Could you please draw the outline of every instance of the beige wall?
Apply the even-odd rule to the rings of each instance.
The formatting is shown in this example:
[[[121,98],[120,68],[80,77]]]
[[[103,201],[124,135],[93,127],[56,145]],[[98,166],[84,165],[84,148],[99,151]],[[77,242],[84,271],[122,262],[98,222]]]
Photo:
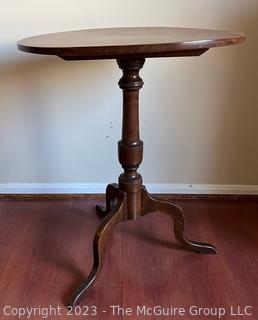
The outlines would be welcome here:
[[[191,58],[150,59],[141,73],[145,81],[145,85],[141,92],[141,135],[145,143],[145,155],[141,170],[147,182],[162,183],[235,184],[258,184],[258,0],[176,0],[89,1],[85,0],[69,1],[53,0],[38,1],[26,0],[6,1],[0,0],[1,13],[0,26],[1,33],[0,42],[0,183],[15,182],[75,182],[105,182],[114,181],[121,170],[117,160],[116,143],[120,136],[121,116],[121,93],[116,84],[121,74],[114,61],[84,62],[65,62],[55,57],[36,56],[16,51],[16,41],[24,37],[38,34],[75,29],[118,26],[174,26],[212,28],[244,32],[249,40],[243,45],[210,50],[201,57]]]

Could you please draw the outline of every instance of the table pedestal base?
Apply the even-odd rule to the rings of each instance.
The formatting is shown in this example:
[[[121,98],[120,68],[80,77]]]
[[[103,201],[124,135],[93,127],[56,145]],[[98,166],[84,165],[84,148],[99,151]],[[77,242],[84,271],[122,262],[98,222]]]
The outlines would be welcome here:
[[[106,195],[106,209],[102,206],[96,206],[97,214],[103,217],[103,219],[96,232],[93,244],[94,261],[92,269],[86,281],[77,289],[68,305],[68,306],[75,307],[95,281],[100,273],[104,262],[105,248],[107,239],[110,233],[115,226],[122,221],[128,220],[127,203],[127,194],[119,189],[117,184],[111,184],[107,186]],[[155,199],[148,192],[144,186],[141,191],[141,204],[142,202],[141,213],[142,216],[152,212],[160,212],[166,214],[172,218],[174,223],[174,231],[177,241],[186,248],[197,253],[210,254],[216,254],[217,252],[216,248],[208,243],[192,241],[187,238],[184,233],[184,219],[182,209],[178,206],[172,203]]]
[[[118,150],[119,160],[124,170],[119,179],[119,184],[111,184],[107,186],[106,195],[106,209],[97,205],[97,211],[103,218],[101,223],[96,232],[93,244],[94,261],[92,269],[88,277],[79,289],[77,289],[70,301],[69,306],[74,307],[80,300],[95,281],[100,272],[104,262],[105,246],[108,237],[115,225],[124,220],[135,220],[149,213],[158,211],[168,215],[174,220],[174,230],[176,239],[185,247],[190,250],[200,253],[211,254],[217,253],[216,248],[206,243],[191,241],[184,235],[184,220],[181,208],[174,204],[164,201],[154,199],[147,191],[143,185],[141,176],[137,170],[142,161],[143,153],[143,143],[139,137],[139,91],[143,85],[143,81],[139,76],[139,70],[144,66],[145,59],[120,59],[117,61],[119,66],[123,71],[123,75],[119,82],[119,86],[123,91],[123,115],[122,138],[118,143]]]

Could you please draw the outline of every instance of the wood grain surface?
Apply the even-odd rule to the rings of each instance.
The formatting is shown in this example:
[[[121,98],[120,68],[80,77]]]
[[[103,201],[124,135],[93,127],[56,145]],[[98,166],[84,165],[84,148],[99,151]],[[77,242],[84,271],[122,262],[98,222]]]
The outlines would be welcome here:
[[[243,42],[244,38],[243,34],[216,30],[182,28],[164,27],[144,27],[140,28],[117,28],[95,29],[82,30],[65,32],[36,36],[24,39],[18,42],[18,48],[22,51],[41,54],[56,55],[66,59],[113,59],[129,57],[152,57],[175,56],[200,55],[209,48],[237,44]]]

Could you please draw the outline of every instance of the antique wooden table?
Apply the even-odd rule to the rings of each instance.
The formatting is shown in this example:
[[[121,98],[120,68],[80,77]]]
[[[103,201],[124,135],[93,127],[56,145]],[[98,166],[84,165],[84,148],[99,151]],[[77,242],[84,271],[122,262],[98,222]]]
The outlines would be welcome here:
[[[173,217],[175,237],[180,243],[188,249],[200,253],[216,253],[216,247],[206,243],[191,241],[184,234],[184,221],[182,210],[175,204],[154,199],[147,191],[143,185],[141,176],[137,171],[143,156],[143,144],[139,136],[139,116],[138,103],[139,91],[143,85],[143,81],[139,75],[139,70],[144,66],[145,58],[164,57],[199,56],[210,48],[242,43],[245,37],[241,34],[221,31],[181,28],[161,27],[159,28],[117,28],[84,30],[58,33],[27,38],[18,42],[18,48],[22,51],[39,54],[56,55],[65,60],[116,59],[119,67],[123,71],[123,75],[119,82],[119,86],[123,91],[123,111],[122,138],[118,143],[118,157],[124,171],[119,177],[118,184],[108,184],[106,191],[106,208],[97,205],[97,212],[102,215],[103,219],[96,232],[93,245],[94,261],[92,270],[86,280],[79,289],[75,292],[68,305],[72,307],[76,305],[89,288],[95,281],[103,266],[105,246],[107,238],[112,229],[121,221],[136,219],[151,212],[159,211]]]

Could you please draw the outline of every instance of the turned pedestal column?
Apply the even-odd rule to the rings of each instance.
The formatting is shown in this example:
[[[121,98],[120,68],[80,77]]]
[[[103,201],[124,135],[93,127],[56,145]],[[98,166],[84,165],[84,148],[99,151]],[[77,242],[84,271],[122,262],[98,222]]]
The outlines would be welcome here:
[[[103,220],[98,229],[95,236],[93,248],[94,256],[94,262],[92,270],[85,282],[75,293],[69,305],[74,307],[83,295],[96,279],[102,268],[104,259],[105,243],[108,236],[112,228],[118,223],[123,220],[135,220],[148,213],[158,211],[169,215],[174,220],[174,230],[176,239],[184,246],[188,249],[200,253],[217,253],[216,248],[210,244],[191,241],[186,238],[184,234],[184,220],[181,209],[173,203],[153,199],[148,193],[142,183],[142,176],[136,171],[142,162],[143,152],[143,143],[140,139],[139,130],[139,91],[143,85],[143,81],[138,74],[144,63],[145,59],[120,59],[116,61],[123,72],[123,75],[119,82],[119,86],[123,91],[123,111],[122,138],[118,143],[118,150],[119,160],[125,172],[119,175],[118,184],[111,184],[107,186],[106,195],[106,208],[98,206],[96,208],[98,213],[103,216]]]

